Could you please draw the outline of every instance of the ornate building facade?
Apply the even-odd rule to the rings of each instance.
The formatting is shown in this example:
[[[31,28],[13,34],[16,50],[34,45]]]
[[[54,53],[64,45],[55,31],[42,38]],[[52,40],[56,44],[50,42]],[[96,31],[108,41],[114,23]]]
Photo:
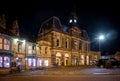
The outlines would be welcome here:
[[[51,55],[51,61],[49,63],[52,65],[64,66],[77,65],[89,65],[90,63],[90,42],[86,32],[85,32],[82,30],[80,28],[77,22],[77,18],[78,19],[75,13],[71,13],[69,18],[69,22],[67,27],[64,27],[61,23],[59,19],[59,18],[54,16],[43,22],[41,26],[39,31],[38,36],[37,42],[41,45],[39,42],[44,41],[48,41],[45,43],[50,43],[50,44],[49,48],[50,47],[49,51]],[[46,48],[44,48],[40,47],[40,48],[45,49],[48,47],[46,45]],[[48,54],[45,54],[45,56],[48,56]]]
[[[12,28],[11,30],[7,30],[5,16],[0,17],[0,73],[4,73],[6,72],[8,73],[14,70],[17,70],[18,66],[22,72],[22,70],[30,70],[37,69],[43,67],[63,66],[69,66],[88,65],[92,65],[93,60],[94,61],[96,61],[100,58],[100,54],[98,52],[94,52],[90,50],[90,41],[85,30],[80,29],[80,27],[77,22],[78,18],[75,13],[71,13],[69,17],[69,22],[67,26],[63,26],[60,21],[59,18],[54,16],[48,19],[42,23],[39,31],[37,41],[35,42],[27,40],[29,39],[23,38],[19,35],[19,27],[18,22],[16,19],[13,23]]]
[[[13,34],[9,31],[7,31],[6,26],[6,20],[4,15],[0,16],[0,74],[3,73],[8,73],[10,71],[12,58],[13,57],[12,52],[12,38]]]

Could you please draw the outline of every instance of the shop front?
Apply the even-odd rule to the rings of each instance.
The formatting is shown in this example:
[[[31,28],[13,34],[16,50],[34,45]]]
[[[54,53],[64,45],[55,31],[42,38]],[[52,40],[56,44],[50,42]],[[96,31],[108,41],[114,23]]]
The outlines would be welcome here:
[[[34,55],[30,56],[27,56],[26,60],[27,64],[26,62],[27,68],[29,70],[33,70],[37,68],[37,57]]]
[[[11,69],[11,62],[12,54],[10,53],[0,53],[0,74],[6,74],[10,73]]]

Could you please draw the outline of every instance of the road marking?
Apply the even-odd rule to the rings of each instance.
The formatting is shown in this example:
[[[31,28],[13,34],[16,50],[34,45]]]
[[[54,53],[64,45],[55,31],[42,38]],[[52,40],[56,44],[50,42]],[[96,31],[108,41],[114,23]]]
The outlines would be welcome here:
[[[95,74],[111,74],[109,73],[92,73]]]

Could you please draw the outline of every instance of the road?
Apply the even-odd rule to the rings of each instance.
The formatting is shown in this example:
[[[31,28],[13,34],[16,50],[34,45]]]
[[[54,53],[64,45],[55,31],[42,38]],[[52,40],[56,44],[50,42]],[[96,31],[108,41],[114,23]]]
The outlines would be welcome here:
[[[120,75],[23,75],[25,76],[21,75],[23,76],[12,76],[0,77],[0,81],[120,81]]]

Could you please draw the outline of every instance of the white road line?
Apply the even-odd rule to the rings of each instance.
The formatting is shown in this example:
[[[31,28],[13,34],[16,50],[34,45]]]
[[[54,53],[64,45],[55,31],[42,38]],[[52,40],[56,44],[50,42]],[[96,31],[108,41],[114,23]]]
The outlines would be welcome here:
[[[92,73],[95,74],[111,74],[109,73]]]

